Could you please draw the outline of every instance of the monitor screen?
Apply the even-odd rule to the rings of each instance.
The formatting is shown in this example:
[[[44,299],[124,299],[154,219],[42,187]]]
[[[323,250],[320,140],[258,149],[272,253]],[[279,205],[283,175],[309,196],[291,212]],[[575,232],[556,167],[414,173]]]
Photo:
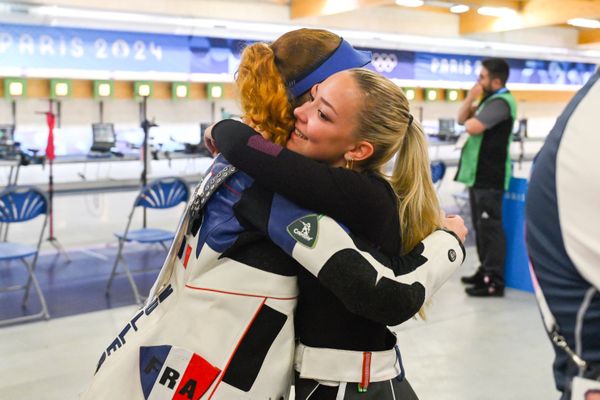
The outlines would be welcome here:
[[[9,124],[0,124],[0,144],[11,144],[14,140],[14,135],[15,125]]]
[[[92,123],[93,141],[94,144],[100,143],[110,145],[114,145],[116,141],[116,137],[114,129],[114,125],[111,123]]]
[[[456,132],[455,125],[455,119],[449,118],[440,118],[439,121],[439,133],[442,134],[453,134]]]

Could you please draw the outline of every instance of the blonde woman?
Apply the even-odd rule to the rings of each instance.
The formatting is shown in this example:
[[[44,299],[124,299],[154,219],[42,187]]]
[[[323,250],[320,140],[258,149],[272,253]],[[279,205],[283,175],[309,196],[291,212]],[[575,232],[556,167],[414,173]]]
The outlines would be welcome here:
[[[345,228],[330,218],[302,209],[256,184],[248,175],[237,171],[221,155],[215,161],[202,185],[196,191],[146,306],[136,314],[108,346],[100,359],[92,386],[83,398],[136,399],[140,398],[259,399],[287,399],[292,376],[294,349],[293,313],[297,299],[298,270],[301,264],[312,277],[331,289],[347,306],[359,314],[400,322],[417,312],[424,302],[462,262],[463,256],[460,243],[453,235],[440,231],[434,232],[422,241],[417,252],[392,260],[371,249],[374,255],[364,252],[368,245],[349,234]],[[334,35],[311,43],[303,72],[278,81],[290,90],[317,82],[337,71],[365,63],[365,56]],[[288,33],[269,46],[271,52],[267,56],[281,74],[287,61],[276,56],[286,50],[291,54],[301,54],[304,42],[300,38],[312,36],[311,29]],[[380,306],[379,315],[373,312],[371,300],[364,309],[349,296],[346,286],[325,277],[338,272],[354,286],[353,293],[360,293],[366,299],[388,298]],[[268,153],[282,148],[257,136],[262,142],[249,144]],[[373,355],[373,377],[380,378],[376,369],[381,357]],[[315,62],[316,49],[325,49],[326,56]],[[283,94],[287,100],[287,90],[260,91]],[[451,251],[459,255],[450,260],[447,255]],[[397,364],[395,354],[391,369]],[[405,274],[418,266],[416,271]]]
[[[215,145],[229,162],[251,176],[259,184],[308,209],[326,214],[345,224],[351,232],[390,257],[405,255],[394,267],[394,272],[403,282],[375,279],[373,270],[354,252],[335,255],[340,264],[317,270],[309,268],[299,270],[299,297],[295,323],[299,342],[296,354],[296,395],[298,399],[338,399],[358,390],[367,391],[360,396],[366,399],[417,398],[405,379],[395,338],[386,325],[395,325],[413,316],[422,306],[427,296],[420,283],[409,276],[419,274],[418,268],[427,261],[435,245],[426,250],[422,240],[443,226],[462,226],[461,235],[467,234],[460,218],[442,218],[430,175],[427,142],[420,125],[411,116],[408,102],[401,89],[384,77],[365,69],[356,69],[338,73],[311,88],[308,101],[294,110],[295,124],[285,149],[266,141],[245,124],[229,120],[217,123],[207,137],[209,144]],[[286,234],[269,225],[271,239],[286,250]],[[395,154],[397,158],[392,176],[386,177],[382,168]],[[444,248],[443,256],[452,261],[461,256],[456,251]],[[304,267],[313,261],[308,257],[300,261]],[[258,102],[256,90],[250,101]],[[263,124],[247,117],[255,126]],[[363,359],[368,352],[369,362]],[[440,280],[444,273],[440,267]]]

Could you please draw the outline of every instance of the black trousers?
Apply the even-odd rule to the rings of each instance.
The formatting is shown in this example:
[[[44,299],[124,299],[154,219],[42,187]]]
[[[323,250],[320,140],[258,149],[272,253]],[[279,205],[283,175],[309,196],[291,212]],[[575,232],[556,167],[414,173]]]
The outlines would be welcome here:
[[[417,400],[419,399],[406,379],[400,381],[396,379],[379,382],[371,382],[368,386],[367,392],[362,393],[358,391],[358,383],[348,383],[344,392],[342,399],[347,400]],[[316,380],[298,378],[300,377],[296,371],[295,388],[295,400],[336,400],[341,387],[334,387],[321,385]]]
[[[481,264],[480,268],[483,273],[492,277],[496,283],[504,285],[504,265],[506,253],[506,241],[502,223],[502,206],[504,191],[496,189],[469,188],[469,196],[472,222],[475,233],[476,245],[478,254]]]

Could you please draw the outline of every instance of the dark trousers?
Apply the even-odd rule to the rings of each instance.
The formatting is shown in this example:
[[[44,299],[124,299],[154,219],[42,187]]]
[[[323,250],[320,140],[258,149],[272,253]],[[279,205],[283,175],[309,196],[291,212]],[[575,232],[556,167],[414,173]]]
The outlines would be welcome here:
[[[478,254],[481,264],[480,268],[483,273],[491,276],[496,283],[504,285],[504,267],[506,248],[506,242],[502,222],[502,206],[504,190],[491,189],[469,188],[469,196],[472,222],[475,233],[476,245]]]

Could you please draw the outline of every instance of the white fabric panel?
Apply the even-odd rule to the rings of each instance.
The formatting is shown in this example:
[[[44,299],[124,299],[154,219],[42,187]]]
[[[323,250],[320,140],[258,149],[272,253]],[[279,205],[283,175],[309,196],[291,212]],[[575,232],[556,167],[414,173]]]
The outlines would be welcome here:
[[[300,343],[296,348],[294,366],[302,378],[308,379],[323,380],[338,382],[360,382],[362,378],[363,352],[334,349],[309,347]],[[391,379],[399,375],[402,371],[395,349],[383,351],[372,351],[371,356],[369,382],[377,382]]]
[[[600,290],[600,148],[600,81],[597,81],[573,113],[565,129],[557,156],[556,185],[559,216],[565,247],[568,255],[583,277]]]
[[[392,280],[407,284],[418,282],[426,288],[426,299],[429,299],[463,262],[463,253],[456,238],[445,231],[436,231],[427,237],[423,242],[425,249],[422,255],[429,260],[414,271],[406,275],[396,276],[392,270],[382,265],[368,253],[359,251],[362,255],[373,267],[377,272],[377,282],[384,276]],[[309,271],[316,276],[327,261],[337,252],[344,249],[357,249],[352,240],[336,221],[326,216],[319,219],[318,234],[318,239],[313,248],[309,248],[301,244],[296,244],[293,250],[293,257],[297,260]],[[453,262],[449,257],[449,251],[454,251],[455,255]]]
[[[219,260],[217,258],[220,254],[211,249],[206,243],[202,248],[198,262],[189,262],[188,267],[195,264],[207,266],[210,265],[210,269],[205,269],[202,274],[198,274],[192,271],[188,268],[190,274],[196,277],[187,281],[187,285],[202,288],[218,288],[223,291],[231,292],[250,295],[258,295],[262,297],[272,297],[282,299],[286,299],[297,296],[297,280],[296,276],[283,276],[260,270],[227,258]],[[216,259],[210,261],[211,256]],[[226,267],[222,266],[226,262]],[[269,281],[269,285],[264,284]],[[195,249],[191,250],[195,253]],[[195,257],[194,254],[190,257]]]
[[[424,239],[423,243],[425,247],[422,256],[429,260],[423,265],[418,268],[411,273],[394,278],[396,280],[408,284],[419,282],[425,287],[426,292],[425,301],[429,300],[433,295],[450,277],[464,261],[465,256],[456,237],[442,230],[433,233]],[[452,262],[450,256],[451,251],[455,256]]]

